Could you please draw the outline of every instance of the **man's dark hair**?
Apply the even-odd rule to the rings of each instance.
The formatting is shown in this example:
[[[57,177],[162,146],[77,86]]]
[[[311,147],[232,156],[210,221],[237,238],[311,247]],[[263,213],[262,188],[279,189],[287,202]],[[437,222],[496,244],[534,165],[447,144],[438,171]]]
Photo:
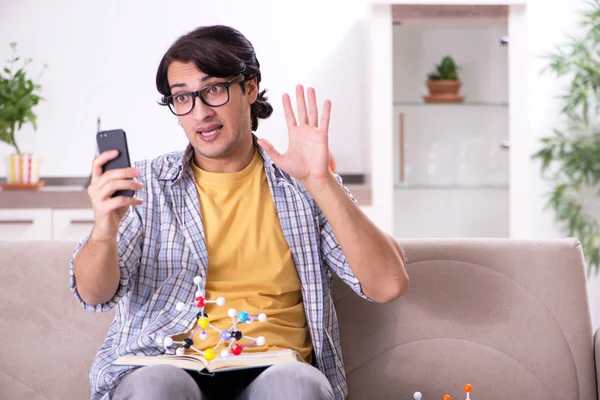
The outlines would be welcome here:
[[[261,80],[260,64],[257,59],[252,44],[237,30],[227,26],[218,25],[201,27],[179,38],[168,50],[163,57],[159,65],[156,77],[156,85],[159,92],[164,96],[171,95],[167,75],[168,68],[172,61],[193,62],[197,68],[210,76],[224,78],[243,73],[246,78],[256,78],[258,88]],[[273,109],[265,95],[267,90],[259,91],[257,99],[251,106],[251,113],[252,131],[256,130],[258,126],[258,118],[265,119],[272,115]],[[243,92],[245,89],[245,81],[240,83]]]

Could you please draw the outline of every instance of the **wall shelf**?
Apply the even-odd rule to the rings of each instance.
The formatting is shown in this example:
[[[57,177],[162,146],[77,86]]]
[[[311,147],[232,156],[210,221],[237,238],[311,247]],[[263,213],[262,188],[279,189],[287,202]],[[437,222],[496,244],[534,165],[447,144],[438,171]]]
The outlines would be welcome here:
[[[395,106],[410,107],[418,106],[419,107],[482,107],[496,107],[509,108],[509,102],[495,101],[466,101],[462,103],[426,103],[422,101],[396,101],[392,104]]]
[[[393,186],[395,190],[403,191],[418,190],[488,190],[498,190],[505,191],[509,189],[508,184],[446,184],[448,185],[440,184],[397,184]]]
[[[504,5],[437,5],[433,7],[425,5],[394,5],[392,8],[392,17],[394,23],[418,22],[497,22],[505,22],[508,18],[508,6]]]

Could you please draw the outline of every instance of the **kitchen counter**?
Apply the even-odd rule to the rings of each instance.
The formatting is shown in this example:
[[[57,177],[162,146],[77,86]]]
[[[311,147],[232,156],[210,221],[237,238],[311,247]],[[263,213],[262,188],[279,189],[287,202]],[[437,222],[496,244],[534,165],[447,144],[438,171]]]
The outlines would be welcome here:
[[[87,191],[82,185],[57,185],[55,186],[44,186],[40,190],[32,191],[24,190],[20,191],[4,190],[0,190],[0,208],[9,209],[53,208],[54,209],[75,209],[92,208]],[[358,201],[361,206],[371,205],[371,190],[369,186],[362,184],[349,184],[347,186]]]
[[[13,208],[18,209],[41,208],[69,209],[86,208],[91,208],[91,203],[87,192],[83,186],[64,186],[47,186],[43,187],[39,190],[0,190],[0,208]]]

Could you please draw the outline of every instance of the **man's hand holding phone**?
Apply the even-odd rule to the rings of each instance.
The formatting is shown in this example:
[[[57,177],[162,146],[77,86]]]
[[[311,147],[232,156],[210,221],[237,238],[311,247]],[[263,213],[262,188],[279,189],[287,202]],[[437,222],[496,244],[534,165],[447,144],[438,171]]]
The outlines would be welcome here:
[[[77,281],[77,289],[82,299],[89,305],[96,306],[107,302],[114,297],[118,289],[121,275],[119,261],[117,237],[121,222],[129,207],[141,205],[143,200],[134,197],[135,192],[142,189],[142,185],[135,179],[140,176],[140,171],[131,165],[125,132],[121,129],[98,132],[96,136],[100,155],[93,161],[90,184],[88,190],[95,216],[95,221],[89,239],[77,254],[73,266],[73,271]]]
[[[137,206],[142,204],[142,200],[134,197],[130,197],[122,195],[112,197],[115,192],[121,190],[128,190],[137,191],[143,188],[142,184],[135,180],[139,175],[140,171],[135,168],[121,168],[108,170],[103,173],[103,165],[119,156],[119,150],[109,150],[100,154],[94,161],[92,167],[92,176],[90,185],[88,190],[95,216],[95,223],[91,235],[94,239],[103,241],[114,240],[116,239],[120,223],[123,217],[130,206]]]

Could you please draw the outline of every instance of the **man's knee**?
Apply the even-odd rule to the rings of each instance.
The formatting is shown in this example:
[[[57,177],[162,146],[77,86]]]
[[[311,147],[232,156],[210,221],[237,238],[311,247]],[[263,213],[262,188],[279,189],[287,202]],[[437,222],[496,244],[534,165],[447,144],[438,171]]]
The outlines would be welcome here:
[[[327,400],[334,398],[333,390],[329,382],[323,373],[316,368],[304,363],[285,363],[271,366],[265,371],[248,387],[247,394],[252,395],[247,398],[275,399],[284,398],[288,400],[297,399],[304,399]]]
[[[186,372],[179,368],[167,365],[151,365],[134,370],[127,375],[116,388],[113,398],[116,400],[142,399],[147,400],[173,398],[171,399],[192,400],[197,400],[201,399],[201,393],[199,387],[191,376]]]

